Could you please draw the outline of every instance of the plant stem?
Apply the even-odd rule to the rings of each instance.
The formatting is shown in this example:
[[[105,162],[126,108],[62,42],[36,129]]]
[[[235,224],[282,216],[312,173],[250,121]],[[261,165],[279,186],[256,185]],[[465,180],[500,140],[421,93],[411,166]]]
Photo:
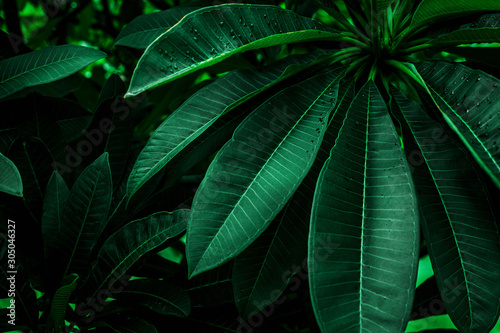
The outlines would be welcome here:
[[[352,45],[355,45],[363,49],[368,49],[369,47],[368,45],[358,40],[348,37],[344,36],[346,37],[342,37],[337,41],[344,42],[345,42]]]
[[[434,46],[431,44],[420,44],[422,45],[417,45],[412,47],[400,50],[400,52],[405,54],[409,53],[413,53],[426,49],[432,48]]]

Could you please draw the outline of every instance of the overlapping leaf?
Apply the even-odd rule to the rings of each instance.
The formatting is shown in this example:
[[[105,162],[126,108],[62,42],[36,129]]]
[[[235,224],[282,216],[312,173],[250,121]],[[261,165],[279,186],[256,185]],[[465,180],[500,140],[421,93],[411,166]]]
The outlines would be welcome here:
[[[462,65],[439,62],[424,62],[416,64],[416,67],[432,93],[435,102],[440,109],[445,119],[450,126],[460,137],[479,164],[488,174],[499,188],[500,186],[500,133],[498,129],[500,125],[500,80],[481,71],[475,70]]]
[[[328,118],[337,97],[338,80],[344,73],[339,69],[328,69],[278,93],[263,104],[241,123],[230,141],[221,149],[211,165],[194,198],[192,214],[188,223],[187,240],[187,256],[189,272],[191,276],[215,267],[227,261],[241,252],[262,232],[287,202],[309,170],[314,160],[326,128],[324,119]]]
[[[485,0],[481,1],[469,0],[443,1],[439,0],[423,0],[418,6],[411,23],[412,26],[421,26],[421,25],[434,22],[440,19],[486,11],[500,11],[500,3],[496,0]]]
[[[100,51],[94,49],[76,45],[60,45],[49,47],[26,54],[21,55],[4,60],[0,62],[0,99],[28,87],[42,84],[54,81],[68,76],[76,72],[99,59],[103,58],[107,55]]]
[[[286,287],[291,276],[301,270],[306,270],[305,266],[307,258],[307,239],[295,235],[308,235],[310,216],[317,178],[325,161],[329,156],[348,108],[354,96],[354,87],[352,83],[341,84],[337,104],[315,160],[310,170],[295,193],[290,202],[284,209],[282,216],[278,215],[276,219],[277,228],[269,227],[262,235],[235,259],[233,271],[233,287],[236,304],[243,318],[247,318],[252,312],[261,310],[276,300]]]
[[[126,273],[126,272],[142,255],[164,243],[167,239],[177,236],[185,230],[188,216],[190,211],[186,209],[181,209],[173,212],[159,212],[142,219],[133,221],[121,228],[108,238],[99,251],[97,264],[93,267],[91,281],[86,285],[85,290],[91,294],[91,298],[95,296],[100,290],[109,290],[113,283]]]
[[[0,191],[13,195],[18,196],[23,196],[23,186],[21,176],[17,168],[12,161],[0,153],[0,168],[2,172],[0,176]]]
[[[448,313],[461,332],[489,332],[498,320],[500,305],[500,288],[496,282],[500,279],[500,240],[489,200],[471,157],[466,150],[456,143],[452,136],[448,135],[440,125],[429,118],[415,102],[406,99],[402,93],[398,92],[393,95],[418,146],[417,151],[425,163],[421,166],[415,166],[414,176],[420,195],[420,206],[425,218],[422,222],[424,234],[438,285]]]
[[[477,43],[487,43],[500,42],[500,13],[495,13],[491,14],[485,14],[473,22],[460,25],[458,29],[454,27],[446,27],[447,33],[442,34],[437,38],[434,39],[428,42],[434,46],[444,46]]]
[[[416,268],[418,261],[419,227],[417,201],[410,172],[402,151],[397,133],[382,97],[373,83],[369,81],[361,90],[352,103],[333,149],[319,176],[314,198],[309,237],[309,280],[313,307],[319,326],[323,332],[359,331],[384,332],[403,332],[410,314],[416,277]]]
[[[227,58],[236,53],[280,44],[319,40],[338,40],[342,36],[337,32],[317,22],[276,6],[237,4],[225,4],[217,6],[202,8],[187,15],[178,23],[150,44],[141,58],[135,70],[126,96],[136,95],[152,87],[175,79],[202,68],[210,66]]]
[[[132,20],[120,33],[116,38],[115,45],[126,46],[139,49],[144,49],[163,33],[176,24],[187,14],[198,8],[196,7],[186,7],[182,6],[169,9],[169,10],[142,15]]]
[[[98,238],[104,227],[111,201],[112,191],[112,184],[107,152],[105,153],[83,171],[71,189],[63,214],[62,224],[57,226],[51,225],[50,229],[54,231],[54,236],[50,238],[53,242],[47,255],[51,259],[48,265],[54,269],[54,274],[61,274],[60,278],[71,273],[83,274],[89,267],[90,254]],[[57,224],[58,220],[52,220],[52,224]]]
[[[209,85],[201,89],[184,103],[157,128],[137,159],[128,179],[127,194],[129,198],[154,175],[160,171],[169,161],[213,124],[220,116],[236,107],[245,101],[259,93],[270,88],[281,81],[300,70],[310,67],[316,60],[320,60],[326,53],[322,51],[308,55],[289,57],[269,67],[264,71],[237,70],[226,75]]]

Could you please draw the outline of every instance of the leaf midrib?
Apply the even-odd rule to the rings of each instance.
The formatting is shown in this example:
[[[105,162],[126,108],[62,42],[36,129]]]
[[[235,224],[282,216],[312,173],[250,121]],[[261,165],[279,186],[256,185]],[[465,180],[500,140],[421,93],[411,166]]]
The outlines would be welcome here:
[[[425,153],[424,153],[418,140],[415,140],[421,152],[434,184],[449,223],[453,236],[454,242],[458,252],[460,265],[462,269],[465,283],[466,290],[467,294],[471,293],[469,286],[469,282],[466,274],[467,270],[464,265],[462,250],[459,244],[453,224],[447,207],[444,202],[442,193],[430,166],[427,158]],[[471,321],[471,328],[472,326],[473,315],[472,311],[471,300],[469,296],[467,295],[469,317]],[[412,127],[408,126],[414,138],[417,137]],[[399,105],[400,103],[396,98],[396,101]],[[434,90],[430,85],[429,88]],[[441,97],[437,93],[437,96]]]
[[[254,177],[252,181],[246,188],[244,192],[240,197],[227,217],[222,223],[222,226],[234,215],[234,207],[238,206],[249,190],[255,182],[255,181],[260,175],[266,166],[276,153],[284,142],[288,137],[295,129],[295,128],[309,112],[310,110],[331,86],[333,84],[338,81],[337,80],[339,73],[327,86],[315,99],[308,108],[300,117],[290,129],[273,152],[269,157],[261,168],[260,168],[258,172]],[[201,256],[199,261],[197,267],[215,240],[222,230],[221,226],[217,231],[206,248]],[[283,92],[294,87],[292,86],[281,92]],[[193,275],[196,271],[196,268],[193,272]],[[332,73],[335,70],[331,70]]]
[[[78,234],[77,239],[75,243],[69,260],[63,275],[63,277],[66,276],[68,270],[72,263],[73,258],[77,248],[84,228],[86,224],[89,211],[97,188],[102,171],[98,169],[97,174],[98,172],[97,180],[94,184],[89,202],[87,206],[84,218],[82,222],[81,227]],[[70,202],[69,198],[67,202]]]

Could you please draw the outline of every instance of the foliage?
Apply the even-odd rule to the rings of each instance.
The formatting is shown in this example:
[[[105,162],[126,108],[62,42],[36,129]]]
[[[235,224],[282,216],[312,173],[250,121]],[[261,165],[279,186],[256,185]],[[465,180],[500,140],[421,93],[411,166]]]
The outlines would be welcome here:
[[[493,332],[500,316],[500,238],[498,233],[500,172],[500,99],[497,45],[500,41],[500,4],[497,0],[443,2],[437,0],[261,1],[244,3],[196,1],[184,2],[133,1],[128,9],[93,0],[73,7],[60,4],[55,13],[23,0],[23,12],[52,18],[26,41],[11,8],[4,7],[9,34],[2,32],[2,38],[12,47],[0,50],[0,103],[3,111],[0,132],[0,203],[4,234],[0,254],[3,265],[1,287],[7,295],[12,287],[8,278],[15,274],[15,295],[8,297],[1,315],[8,316],[11,299],[15,299],[15,323],[2,323],[1,331],[66,332],[163,332],[176,327],[191,332],[419,332],[434,328],[473,332]],[[99,19],[87,37],[66,19],[86,20],[94,16]],[[69,24],[69,33],[54,32]]]

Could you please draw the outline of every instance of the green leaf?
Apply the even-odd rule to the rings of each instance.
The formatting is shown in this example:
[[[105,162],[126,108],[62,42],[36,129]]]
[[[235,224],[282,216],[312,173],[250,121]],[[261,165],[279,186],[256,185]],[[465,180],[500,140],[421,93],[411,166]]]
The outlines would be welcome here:
[[[419,5],[413,16],[411,26],[417,27],[443,19],[450,18],[454,16],[466,15],[486,11],[500,11],[500,2],[496,0],[484,0],[480,1],[472,0],[457,0],[453,1],[431,0],[423,0]]]
[[[352,80],[351,83],[341,83],[338,98],[338,103],[333,113],[334,115],[327,128],[322,142],[314,163],[289,203],[266,231],[235,259],[233,270],[233,287],[235,302],[243,318],[246,319],[254,311],[259,311],[277,300],[288,284],[290,277],[299,270],[305,270],[308,246],[306,237],[297,237],[297,235],[308,235],[310,216],[317,178],[325,161],[329,156],[348,108],[354,97],[354,86]],[[274,224],[278,228],[273,228]]]
[[[224,4],[200,9],[187,15],[178,23],[150,44],[141,58],[134,72],[126,97],[136,95],[150,88],[173,80],[197,70],[210,66],[223,60],[234,54],[250,50],[288,43],[323,40],[338,40],[342,36],[337,32],[317,22],[276,6],[237,4]]]
[[[65,324],[65,315],[71,293],[76,289],[77,285],[78,275],[76,274],[71,274],[62,279],[61,285],[63,285],[56,291],[51,302],[50,317],[52,321],[54,328],[56,332],[62,332],[64,328]]]
[[[419,239],[419,223],[416,196],[410,172],[401,148],[399,138],[384,101],[373,82],[369,81],[365,84],[352,103],[330,156],[323,168],[318,180],[314,199],[309,236],[309,281],[313,307],[319,326],[323,332],[357,331],[386,332],[403,332],[410,315],[417,270]]]
[[[186,317],[190,314],[191,308],[190,300],[189,296],[185,290],[172,284],[171,282],[163,280],[163,281],[148,279],[141,279],[130,281],[126,288],[121,291],[115,296],[118,300],[137,305],[137,304],[145,306],[158,313],[164,315],[172,315],[180,317]]]
[[[211,84],[199,90],[166,119],[155,131],[138,157],[128,179],[127,194],[130,199],[153,175],[160,171],[169,161],[213,124],[224,114],[251,98],[275,85],[295,73],[308,67],[327,56],[323,51],[309,55],[288,57],[271,66],[267,67],[265,71],[245,70],[236,70],[222,77]]]
[[[500,42],[500,13],[484,14],[475,21],[457,26],[447,26],[443,29],[447,33],[442,33],[436,38],[428,42],[431,46],[439,47],[453,45],[480,43],[487,43]]]
[[[390,6],[391,6],[394,1],[395,0],[372,0],[372,4],[373,2],[374,4],[373,8],[378,12],[384,11]]]
[[[498,111],[500,104],[500,80],[481,71],[472,69],[465,66],[443,62],[420,62],[416,67],[432,93],[434,101],[441,111],[447,123],[459,136],[479,164],[488,174],[496,185],[500,187],[500,154],[499,136],[500,118]]]
[[[98,292],[105,291],[109,292],[114,282],[124,275],[125,273],[141,256],[164,243],[169,238],[174,237],[185,231],[187,221],[189,214],[189,210],[185,209],[180,209],[173,212],[159,212],[151,215],[145,218],[133,221],[125,225],[109,237],[103,245],[98,254],[98,260],[92,269],[91,280],[85,287],[92,299]],[[84,306],[88,305],[89,300],[87,300]]]
[[[74,272],[82,275],[89,267],[89,261],[91,252],[98,238],[104,227],[111,201],[112,191],[111,177],[107,153],[104,153],[81,173],[70,192],[63,214],[63,223],[54,233],[52,239],[54,243],[52,248],[54,252],[49,254],[53,267],[57,273],[61,270],[62,277]]]
[[[49,47],[26,54],[7,59],[0,62],[0,99],[28,87],[34,86],[55,81],[68,76],[76,72],[99,59],[103,58],[107,55],[100,51],[90,48],[74,45],[61,45]]]
[[[218,266],[240,253],[266,228],[287,202],[309,170],[314,160],[326,128],[323,119],[327,119],[336,102],[339,79],[345,74],[336,68],[321,72],[295,85],[281,91],[261,105],[239,125],[232,138],[219,152],[210,166],[203,181],[197,191],[193,203],[193,211],[188,223],[186,255],[190,277]]]
[[[42,226],[42,233],[44,248],[45,258],[49,263],[52,259],[48,255],[58,252],[58,248],[54,248],[54,245],[57,244],[57,238],[64,222],[64,218],[63,214],[65,206],[69,197],[70,192],[64,180],[57,171],[53,171],[51,178],[50,178],[46,188],[43,207]]]
[[[161,12],[157,12],[139,16],[132,20],[119,34],[116,39],[115,44],[116,45],[126,46],[139,49],[145,49],[157,38],[177,23],[187,14],[199,8],[196,7],[182,7],[175,7]]]
[[[19,171],[12,161],[0,153],[0,169],[2,170],[2,174],[0,176],[0,191],[6,193],[17,196],[22,197],[23,195],[23,185],[21,177]]]
[[[113,74],[107,79],[102,88],[97,105],[95,109],[93,121],[85,136],[89,139],[93,137],[93,144],[96,146],[91,154],[104,152],[105,151],[109,153],[109,160],[113,183],[116,187],[123,178],[123,174],[129,157],[131,142],[133,135],[131,108],[122,97],[126,90],[125,85],[117,74]]]
[[[476,43],[487,43],[500,42],[500,28],[479,28],[477,29],[468,29],[458,30],[440,37],[436,39],[429,42],[429,44],[438,47],[454,45]]]
[[[500,280],[500,250],[498,246],[500,240],[489,200],[479,174],[474,168],[474,163],[466,149],[462,147],[420,108],[416,103],[405,98],[403,94],[399,92],[393,95],[418,146],[415,150],[425,163],[415,167],[414,176],[420,195],[419,200],[423,217],[422,224],[425,238],[437,283],[448,314],[461,332],[489,332],[498,320],[500,305],[500,287],[496,281]]]

